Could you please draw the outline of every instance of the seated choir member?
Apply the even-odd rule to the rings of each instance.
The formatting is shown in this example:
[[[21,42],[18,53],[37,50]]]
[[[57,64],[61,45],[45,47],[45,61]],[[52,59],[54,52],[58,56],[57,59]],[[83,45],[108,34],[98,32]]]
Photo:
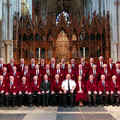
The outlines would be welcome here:
[[[30,89],[31,91],[29,83],[26,76],[24,76],[21,78],[21,82],[18,88],[18,104],[19,106],[24,105],[32,105],[32,100],[30,92],[31,92]]]
[[[67,74],[66,77],[65,81],[64,79],[63,81],[61,85],[61,86],[63,93],[63,104],[65,108],[67,105],[67,101],[68,101],[67,97],[69,96],[70,100],[69,98],[70,102],[70,106],[74,106],[73,105],[74,100],[73,102],[74,98],[74,94],[76,87],[76,85],[75,80],[72,80],[70,74]]]
[[[44,106],[48,106],[49,102],[49,99],[51,87],[50,80],[49,82],[48,76],[46,73],[44,76],[44,79],[41,83],[40,87],[42,100],[42,105]]]
[[[4,97],[5,93],[6,85],[5,81],[2,75],[0,75],[0,106],[4,106],[4,99],[5,101]]]
[[[98,84],[98,90],[100,98],[101,105],[102,104],[107,105],[108,103],[108,98],[110,94],[110,85],[108,79],[107,81],[104,74],[102,74],[101,77],[101,79]],[[104,103],[104,101],[105,101],[105,102]]]
[[[32,80],[31,84],[30,88],[31,86],[32,95],[32,99],[33,103],[37,103],[35,105],[39,106],[40,104],[40,100],[41,96],[40,87],[41,82],[38,76],[37,75],[33,77],[33,82]]]
[[[114,105],[112,104],[117,104],[118,105],[119,104],[120,96],[120,84],[116,76],[117,75],[113,75],[112,78],[110,85],[110,94],[111,104]],[[117,95],[117,96],[116,97],[116,95]]]
[[[10,75],[9,77],[9,81],[10,82],[6,83],[6,89],[5,93],[6,101],[6,106],[9,106],[9,101],[11,101],[11,105],[14,107],[16,104],[16,99],[17,93],[18,87],[17,89],[18,85],[17,87],[17,82],[15,81],[14,76]]]
[[[83,102],[86,101],[86,95],[85,88],[85,84],[82,76],[78,76],[78,79],[76,87],[76,102],[79,103],[80,106],[83,106]]]
[[[92,104],[92,102],[94,106],[95,105],[97,104],[96,101],[96,97],[98,93],[97,84],[96,85],[96,80],[94,80],[94,76],[92,74],[89,76],[89,80],[87,81],[86,90],[87,88],[88,100],[89,106],[93,105]],[[92,101],[93,98],[93,102]]]
[[[51,98],[52,105],[61,105],[62,101],[61,97],[62,99],[61,95],[62,97],[61,83],[61,81],[59,77],[59,74],[57,74],[56,73],[55,78],[52,84],[51,85],[51,96],[52,100]]]

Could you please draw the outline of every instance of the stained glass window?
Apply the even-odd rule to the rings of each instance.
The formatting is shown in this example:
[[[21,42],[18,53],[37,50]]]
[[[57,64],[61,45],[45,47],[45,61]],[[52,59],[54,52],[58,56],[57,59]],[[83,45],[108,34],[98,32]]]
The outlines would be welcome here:
[[[59,22],[60,16],[63,15],[64,16],[67,23],[70,24],[70,18],[69,14],[65,11],[63,11],[57,15],[56,20],[56,24],[60,23]]]

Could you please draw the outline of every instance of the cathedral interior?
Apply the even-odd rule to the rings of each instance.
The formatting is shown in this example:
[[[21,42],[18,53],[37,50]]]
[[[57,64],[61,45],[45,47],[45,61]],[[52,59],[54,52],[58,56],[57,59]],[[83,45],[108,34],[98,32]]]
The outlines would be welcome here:
[[[21,57],[25,58],[25,63],[29,63],[31,58],[34,57],[38,62],[40,58],[45,58],[49,63],[50,57],[55,57],[58,62],[59,62],[61,58],[65,58],[67,61],[72,58],[78,60],[82,57],[88,58],[93,57],[97,58],[98,56],[102,55],[106,58],[112,57],[115,61],[119,60],[120,56],[119,51],[120,46],[119,41],[120,37],[119,24],[119,0],[110,0],[112,1],[106,0],[18,0],[0,0],[0,56],[4,57],[5,62],[8,63],[11,57],[14,57],[18,64]]]

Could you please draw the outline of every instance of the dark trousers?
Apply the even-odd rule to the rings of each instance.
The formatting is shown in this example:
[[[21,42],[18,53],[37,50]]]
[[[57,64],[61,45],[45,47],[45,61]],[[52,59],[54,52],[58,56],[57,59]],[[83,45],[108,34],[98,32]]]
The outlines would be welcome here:
[[[51,95],[50,99],[51,97],[50,105],[55,106],[60,105],[58,106],[62,106],[62,94],[56,93],[55,94],[51,94]]]
[[[36,93],[38,92],[34,92],[32,95],[32,104],[37,105],[37,106],[41,105],[41,95],[39,94]]]
[[[41,94],[42,104],[42,106],[48,106],[49,104],[49,95],[50,97],[49,93],[47,94],[46,92],[45,94]]]
[[[102,104],[107,105],[108,103],[109,95],[103,94],[99,96],[100,98],[100,104]]]
[[[67,94],[63,94],[63,106],[67,107],[66,106],[68,105],[73,106],[74,100],[74,94],[68,93]]]
[[[4,94],[0,94],[0,106],[4,106]]]
[[[97,104],[97,100],[96,99],[97,95],[93,94],[92,95],[88,95],[88,104],[90,105],[94,104],[92,105],[95,105]]]
[[[6,100],[6,104],[5,102],[6,106],[8,106],[10,105],[14,107],[16,104],[16,95],[10,94],[5,96]]]

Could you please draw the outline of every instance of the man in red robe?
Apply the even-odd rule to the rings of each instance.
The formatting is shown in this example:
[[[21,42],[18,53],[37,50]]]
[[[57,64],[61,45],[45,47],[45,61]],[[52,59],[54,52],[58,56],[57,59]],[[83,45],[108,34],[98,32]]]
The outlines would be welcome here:
[[[109,83],[107,79],[106,81],[105,75],[103,73],[101,76],[101,79],[98,84],[98,90],[100,98],[101,103],[105,105],[109,104],[108,103],[108,97],[110,94],[110,83],[109,85],[110,81]],[[104,103],[104,101],[105,101],[105,102]]]
[[[30,84],[25,76],[24,75],[21,79],[21,82],[18,87],[18,104],[19,106],[24,105],[31,105],[32,104],[32,100],[31,95],[28,94],[31,92]]]
[[[10,61],[11,62],[7,64],[8,73],[12,73],[13,71],[13,67],[18,65],[15,64],[15,62],[14,58],[11,58]]]
[[[18,90],[18,86],[16,80],[15,82],[14,76],[10,75],[9,77],[9,81],[10,82],[6,83],[5,98],[6,96],[6,105],[7,107],[9,105],[9,101],[11,101],[11,105],[14,107],[16,104],[16,98]]]
[[[113,63],[113,59],[111,58],[109,58],[109,62],[107,66],[109,71],[110,71],[112,74],[115,68],[115,64]]]
[[[20,64],[17,65],[17,71],[21,73],[24,71],[25,63],[24,62],[24,58],[21,58],[20,60]]]
[[[5,96],[6,83],[3,76],[1,74],[0,76],[0,106],[4,106],[4,99],[5,101],[4,97],[5,99],[4,94]]]
[[[113,74],[112,79],[110,83],[110,98],[112,106],[114,103],[115,105],[115,100],[117,105],[119,104],[119,100],[120,96],[119,98],[120,93],[119,95],[120,87],[120,83],[117,79],[116,75],[114,75]],[[117,96],[119,97],[116,97]]]
[[[39,106],[41,101],[41,93],[40,89],[41,81],[40,81],[38,76],[37,75],[33,77],[33,81],[31,83],[32,99],[32,103],[33,101],[35,104],[35,105]],[[36,102],[34,102],[34,101],[35,101]]]
[[[92,104],[92,102],[94,106],[95,105],[97,104],[96,97],[98,93],[98,89],[97,84],[95,79],[94,81],[94,77],[95,76],[91,75],[90,74],[89,79],[87,82],[87,85],[86,85],[88,97],[89,106],[93,105]],[[93,103],[92,101],[92,95],[93,96]]]
[[[7,71],[7,67],[3,67],[3,72],[1,74],[3,77],[6,83],[7,82],[8,82],[9,77],[9,73]]]
[[[59,74],[57,74],[56,73],[55,78],[52,84],[51,85],[51,96],[52,100],[51,101],[51,105],[60,105],[61,107],[62,99],[62,94],[61,85],[61,81],[59,77]]]

